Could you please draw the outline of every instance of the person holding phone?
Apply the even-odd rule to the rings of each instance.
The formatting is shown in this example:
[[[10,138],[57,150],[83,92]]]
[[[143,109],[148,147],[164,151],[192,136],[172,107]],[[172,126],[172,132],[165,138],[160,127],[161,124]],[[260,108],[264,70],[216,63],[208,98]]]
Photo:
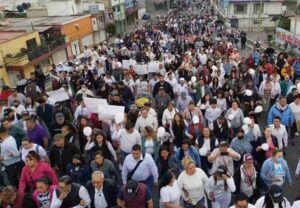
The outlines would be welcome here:
[[[239,153],[228,147],[228,143],[225,141],[221,141],[220,144],[219,148],[214,149],[210,155],[208,157],[208,162],[213,163],[212,170],[213,174],[219,166],[222,165],[226,166],[228,169],[228,174],[231,176],[233,176],[234,172],[234,165],[233,161],[239,161],[241,157]]]
[[[231,196],[232,192],[235,192],[236,188],[233,178],[228,174],[228,170],[226,166],[222,165],[220,165],[216,170],[213,175],[209,178],[205,186],[205,189],[208,195],[209,200],[211,201],[212,207],[213,208],[228,208],[231,201]]]

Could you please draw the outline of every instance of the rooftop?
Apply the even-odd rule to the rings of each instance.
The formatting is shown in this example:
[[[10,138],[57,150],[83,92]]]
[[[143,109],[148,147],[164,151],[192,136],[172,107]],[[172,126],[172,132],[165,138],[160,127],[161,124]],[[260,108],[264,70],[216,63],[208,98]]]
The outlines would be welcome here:
[[[58,26],[66,24],[89,16],[91,15],[75,15],[73,16],[63,16],[43,17],[22,18],[7,18],[6,21],[9,24],[1,30],[0,31],[7,31],[5,30],[14,31],[22,30],[29,31],[33,31],[33,29],[42,32],[48,29],[52,26]]]
[[[0,43],[3,43],[10,40],[24,35],[28,33],[25,31],[0,31]]]

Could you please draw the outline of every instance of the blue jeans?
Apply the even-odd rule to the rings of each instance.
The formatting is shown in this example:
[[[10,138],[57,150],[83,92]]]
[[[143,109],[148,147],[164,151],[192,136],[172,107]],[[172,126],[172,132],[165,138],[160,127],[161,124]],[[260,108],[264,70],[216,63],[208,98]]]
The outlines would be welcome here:
[[[146,185],[149,189],[151,194],[153,193],[154,180],[152,175],[149,177],[144,181],[139,181],[142,183]]]
[[[197,202],[198,203],[204,208],[207,208],[206,203],[205,197],[204,197]],[[184,202],[184,208],[194,208],[195,205],[187,204],[189,203]]]

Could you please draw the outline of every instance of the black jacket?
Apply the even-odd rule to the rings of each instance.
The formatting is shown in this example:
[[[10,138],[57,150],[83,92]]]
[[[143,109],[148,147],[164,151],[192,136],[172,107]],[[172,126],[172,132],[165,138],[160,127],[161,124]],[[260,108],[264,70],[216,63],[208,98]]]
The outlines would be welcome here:
[[[59,175],[65,175],[66,173],[66,166],[67,164],[72,162],[72,157],[73,159],[74,154],[80,154],[80,153],[79,149],[72,144],[73,143],[66,142],[64,148],[59,148],[55,145],[54,144],[50,151],[50,158],[51,164],[53,167],[57,166],[55,167],[59,168]]]
[[[112,180],[108,179],[104,179],[103,186],[103,192],[104,196],[109,208],[117,205],[117,196],[119,188],[116,183]],[[94,202],[95,190],[95,189],[92,183],[90,182],[88,182],[86,187],[87,187],[88,192],[91,199],[91,205],[90,203],[91,208],[95,208]]]
[[[161,88],[162,86],[165,90],[166,94],[167,94],[173,99],[175,98],[173,89],[172,86],[167,82],[165,80],[163,84],[162,84],[159,82],[154,85],[153,93],[153,97],[154,97],[158,94],[160,86]]]

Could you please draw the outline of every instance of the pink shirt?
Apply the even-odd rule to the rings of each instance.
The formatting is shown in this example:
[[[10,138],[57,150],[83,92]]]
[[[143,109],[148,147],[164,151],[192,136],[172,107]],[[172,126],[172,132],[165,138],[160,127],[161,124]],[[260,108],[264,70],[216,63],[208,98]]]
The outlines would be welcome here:
[[[266,156],[265,154],[266,159],[271,158],[272,157],[272,153],[274,149],[275,151],[275,146],[272,141],[271,139],[269,143],[268,141],[269,148],[267,152],[266,150]]]
[[[42,177],[45,176],[49,177],[52,183],[52,185],[56,185],[58,184],[58,180],[56,175],[53,169],[46,163],[41,161],[39,162],[38,162],[37,166],[34,172],[31,172],[28,166],[27,165],[23,167],[20,179],[19,186],[19,191],[23,194],[28,184],[32,191],[33,189],[34,191],[35,187],[36,181]]]

